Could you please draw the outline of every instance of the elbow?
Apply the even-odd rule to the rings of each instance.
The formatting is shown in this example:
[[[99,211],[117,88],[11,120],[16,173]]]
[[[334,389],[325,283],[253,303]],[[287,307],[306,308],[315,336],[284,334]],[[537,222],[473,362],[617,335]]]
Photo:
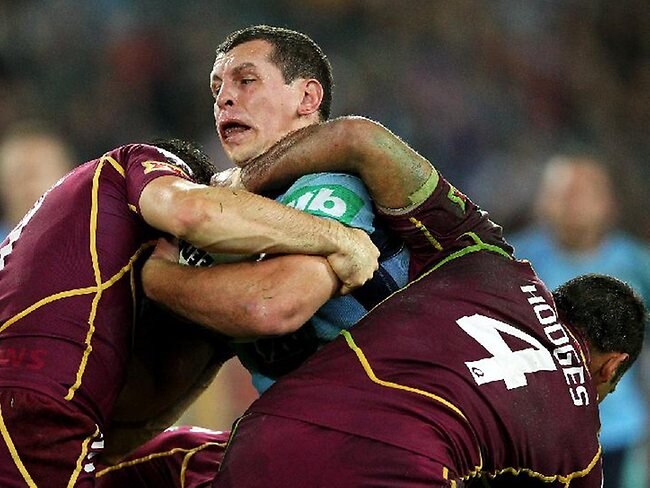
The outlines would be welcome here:
[[[201,233],[201,228],[205,226],[210,217],[210,213],[208,212],[206,200],[199,195],[198,192],[188,191],[177,197],[174,203],[175,212],[169,216],[168,227],[171,234],[181,239],[192,241],[192,237]]]
[[[336,128],[339,133],[335,140],[340,141],[345,145],[344,150],[348,158],[352,159],[358,163],[363,163],[369,153],[375,150],[377,143],[381,142],[388,132],[381,124],[370,119],[360,116],[348,116],[337,119],[338,124]]]
[[[296,300],[288,299],[280,299],[276,297],[262,297],[262,298],[245,306],[246,314],[248,324],[252,335],[256,337],[276,336],[288,334],[293,332],[300,328],[308,319],[314,311],[306,311]]]

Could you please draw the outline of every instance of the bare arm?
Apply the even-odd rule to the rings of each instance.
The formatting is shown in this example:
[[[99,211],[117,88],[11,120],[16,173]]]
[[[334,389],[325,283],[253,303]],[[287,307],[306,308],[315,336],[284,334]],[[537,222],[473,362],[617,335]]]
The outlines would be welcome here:
[[[160,244],[156,251],[143,267],[142,278],[145,293],[152,299],[191,321],[236,338],[248,338],[289,333],[299,328],[338,290],[339,281],[324,258],[315,256],[297,255],[281,256],[258,262],[248,262],[218,265],[210,268],[197,268],[176,264],[176,260]]]
[[[241,172],[242,183],[250,190],[256,192],[280,188],[304,174],[327,171],[338,171],[358,174],[364,181],[377,205],[388,208],[404,208],[416,203],[419,192],[433,191],[437,183],[437,174],[431,164],[398,137],[381,125],[368,119],[360,117],[342,117],[325,123],[311,126],[292,133],[264,154],[250,161]]]
[[[343,283],[342,293],[361,285],[371,277],[377,267],[378,251],[365,233],[352,229],[330,220],[320,219],[265,198],[245,191],[210,187],[195,184],[174,176],[163,176],[148,184],[142,192],[140,203],[143,218],[152,226],[172,234],[208,251],[230,253],[296,253],[325,256]]]

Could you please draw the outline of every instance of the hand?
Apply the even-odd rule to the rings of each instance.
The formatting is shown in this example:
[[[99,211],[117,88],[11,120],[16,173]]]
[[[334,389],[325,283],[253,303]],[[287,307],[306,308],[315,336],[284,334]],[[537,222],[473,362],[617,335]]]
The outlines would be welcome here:
[[[165,261],[169,261],[175,263],[179,263],[179,252],[178,239],[172,238],[161,237],[158,241],[152,254],[150,258],[153,259],[160,259]]]
[[[344,228],[345,236],[342,243],[341,251],[332,254],[327,257],[329,264],[342,282],[340,294],[344,295],[361,286],[372,277],[378,266],[379,251],[369,238],[368,234],[361,230],[349,228]]]
[[[211,178],[210,185],[215,186],[224,187],[234,189],[246,189],[241,178],[241,168],[237,167],[233,167],[225,170],[214,174]]]

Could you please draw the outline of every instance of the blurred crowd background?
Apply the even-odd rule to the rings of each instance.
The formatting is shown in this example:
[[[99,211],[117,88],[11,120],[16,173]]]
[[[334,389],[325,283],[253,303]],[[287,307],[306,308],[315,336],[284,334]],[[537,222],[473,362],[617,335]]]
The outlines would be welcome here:
[[[613,192],[620,203],[617,224],[642,244],[650,240],[650,213],[648,209],[650,134],[650,4],[643,0],[272,0],[187,0],[179,3],[148,0],[4,0],[0,1],[0,140],[22,124],[35,122],[58,136],[72,165],[91,159],[116,146],[166,135],[200,141],[219,167],[230,166],[219,148],[212,121],[212,100],[208,82],[216,45],[231,31],[258,22],[301,30],[315,39],[329,56],[335,73],[334,115],[361,113],[385,124],[436,165],[455,184],[499,221],[510,235],[530,225],[536,217],[534,207],[546,162],[559,153],[586,152],[613,167]],[[186,420],[224,429],[253,397],[245,374],[233,364],[188,415]],[[0,174],[0,197],[27,184],[13,179],[21,168],[28,178],[26,164]],[[6,220],[11,212],[5,196],[0,210]]]

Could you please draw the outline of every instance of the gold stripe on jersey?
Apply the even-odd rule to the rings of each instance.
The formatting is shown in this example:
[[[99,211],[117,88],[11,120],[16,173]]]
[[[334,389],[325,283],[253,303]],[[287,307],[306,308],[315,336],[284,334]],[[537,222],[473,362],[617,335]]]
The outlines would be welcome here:
[[[28,488],[37,488],[36,484],[30,476],[21,460],[16,448],[12,440],[5,423],[4,420],[1,407],[0,408],[0,432],[5,443],[15,464],[23,478]]]
[[[73,488],[75,485],[83,467],[83,462],[86,457],[88,453],[88,447],[92,440],[101,432],[97,426],[95,432],[90,436],[86,438],[82,444],[81,452],[77,460],[76,467],[69,480],[66,488]]]
[[[565,475],[545,475],[526,468],[506,468],[490,475],[482,470],[483,461],[480,447],[477,447],[479,456],[479,466],[475,466],[468,474],[461,477],[464,481],[486,473],[491,476],[496,476],[500,474],[511,473],[515,475],[523,473],[545,482],[559,481],[568,487],[573,479],[584,477],[591,472],[596,465],[601,455],[602,449],[600,445],[591,461],[584,469]],[[376,376],[362,349],[356,345],[350,331],[344,329],[339,333],[344,336],[348,345],[356,355],[370,380],[382,386],[418,394],[425,396],[444,405],[452,410],[471,426],[467,418],[457,406],[433,393],[408,386],[382,380]],[[414,284],[449,262],[475,252],[482,251],[493,252],[514,261],[512,256],[498,246],[484,243],[475,232],[468,232],[462,235],[470,237],[475,243],[451,254],[439,262],[425,273],[388,297],[374,307],[375,308],[394,295],[402,292],[407,288]],[[456,485],[453,481],[452,487]]]
[[[525,468],[512,468],[512,467],[499,470],[496,472],[491,474],[487,473],[490,477],[495,477],[502,474],[512,474],[516,476],[523,473],[531,477],[547,483],[558,481],[568,487],[572,480],[583,477],[589,474],[597,464],[602,454],[602,447],[599,445],[596,453],[588,465],[584,469],[564,475],[547,475]]]
[[[356,355],[364,370],[371,381],[381,386],[417,394],[428,398],[443,405],[451,410],[464,420],[467,424],[471,426],[470,422],[460,408],[447,400],[433,393],[413,387],[380,379],[376,375],[363,351],[355,342],[349,330],[342,330],[341,333],[344,337],[349,347]],[[483,464],[482,454],[479,446],[476,446],[479,459],[479,465],[472,470],[473,474],[480,472]]]
[[[181,468],[180,476],[181,488],[185,488],[186,482],[185,478],[188,464],[192,457],[197,453],[211,446],[215,445],[220,447],[224,447],[227,443],[209,442],[194,448],[189,451],[184,457]]]
[[[99,180],[102,170],[107,163],[121,175],[125,176],[124,170],[120,164],[110,156],[104,155],[100,160],[94,173],[91,194],[90,229],[90,252],[95,284],[91,286],[61,291],[41,299],[11,317],[0,326],[0,333],[26,316],[44,306],[56,301],[78,296],[94,294],[88,321],[88,329],[84,341],[85,347],[79,367],[75,375],[75,381],[69,389],[64,399],[69,401],[73,399],[76,392],[81,385],[82,380],[92,348],[92,338],[95,331],[94,322],[101,297],[104,291],[112,286],[128,272],[131,272],[134,264],[144,251],[155,244],[155,242],[144,243],[129,259],[125,265],[113,276],[106,281],[102,282],[101,273],[97,249],[97,222],[99,211]],[[133,296],[134,292],[134,278],[131,274],[130,281]]]
[[[44,298],[31,305],[7,320],[0,328],[0,332],[2,332],[21,319],[43,306],[58,300],[77,296],[91,294],[96,292],[96,286],[69,290],[57,293]]]
[[[415,227],[423,233],[426,238],[436,250],[441,251],[443,250],[443,248],[437,239],[433,236],[422,222],[413,217],[410,217],[409,220]]]
[[[453,411],[469,424],[468,420],[459,407],[448,401],[430,392],[392,382],[388,382],[380,379],[376,376],[362,349],[357,346],[348,330],[343,330],[339,333],[344,336],[348,345],[355,353],[368,377],[375,383],[385,387],[392,388],[422,395],[440,403]],[[387,297],[374,307],[373,310],[391,297],[403,291],[449,262],[475,252],[484,251],[492,252],[513,260],[514,258],[498,246],[484,243],[476,233],[472,232],[467,232],[461,236],[469,236],[475,243],[451,254],[436,264],[428,271]],[[475,467],[464,479],[477,476],[481,471],[483,463],[480,446],[476,446],[479,458],[479,465]]]
[[[177,453],[185,453],[185,454],[180,473],[181,487],[185,487],[185,475],[190,458],[198,452],[211,446],[225,447],[227,443],[213,442],[206,442],[192,449],[184,448],[173,448],[167,451],[149,454],[149,455],[116,464],[116,465],[108,467],[96,473],[96,478],[101,477],[111,472],[140,464],[159,458],[172,456]]]
[[[77,372],[75,381],[68,391],[65,400],[72,400],[76,391],[80,386],[90,353],[92,349],[91,341],[95,331],[95,327],[94,323],[96,316],[97,310],[103,291],[101,273],[97,248],[97,223],[99,211],[99,180],[105,161],[109,161],[113,158],[107,157],[103,157],[100,161],[95,170],[92,182],[90,220],[89,225],[90,237],[89,241],[91,260],[97,290],[93,298],[88,323],[89,327],[84,342],[86,346],[82,356],[81,364]]]
[[[444,479],[449,481],[449,471],[447,467],[445,465],[443,468],[443,477]],[[457,486],[457,484],[455,480],[451,480],[450,483],[450,488],[456,488]]]
[[[126,174],[124,169],[120,163],[116,160],[107,154],[104,154],[100,160],[100,165],[104,165],[104,162],[108,162],[122,177],[126,178]]]
[[[147,242],[141,246],[129,260],[127,264],[111,278],[105,282],[101,283],[99,287],[93,287],[99,296],[104,290],[109,288],[120,279],[128,272],[132,270],[133,265],[145,250],[153,246],[156,242]],[[93,348],[89,341],[92,339],[92,334],[91,330],[94,331],[94,325],[91,324],[94,319],[93,312],[91,309],[91,316],[89,320],[90,327],[86,337],[86,349],[82,358],[82,362],[77,373],[75,384],[71,386],[65,398],[67,400],[71,400],[74,396],[74,394],[81,384],[82,377],[86,366],[88,357]],[[94,305],[95,300],[94,298],[93,303]]]

